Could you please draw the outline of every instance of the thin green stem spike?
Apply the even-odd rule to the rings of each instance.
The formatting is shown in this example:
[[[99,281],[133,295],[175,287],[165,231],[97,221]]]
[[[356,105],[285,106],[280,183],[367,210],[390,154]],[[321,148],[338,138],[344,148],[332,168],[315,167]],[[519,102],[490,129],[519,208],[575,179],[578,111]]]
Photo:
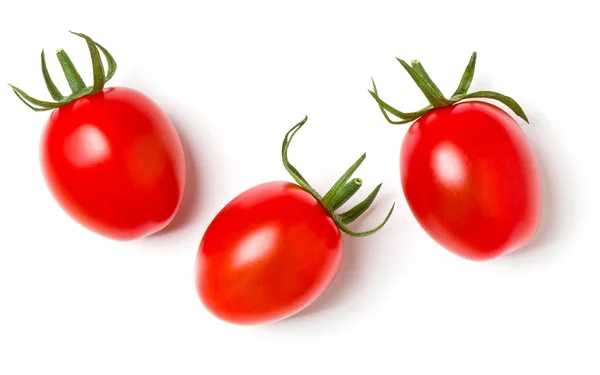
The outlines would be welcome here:
[[[424,78],[416,71],[402,59],[397,59],[413,79],[417,85],[421,90],[431,104],[433,106],[437,108],[447,106],[451,104],[441,93],[430,85],[425,78]]]
[[[95,43],[98,48],[104,55],[107,61],[108,68],[107,71],[105,79],[105,83],[109,81],[114,75],[117,69],[117,64],[115,60],[111,54],[104,47],[97,43]]]
[[[452,98],[457,96],[466,94],[468,91],[472,82],[474,75],[477,56],[477,52],[473,52],[471,56],[468,64],[464,72],[458,87],[452,96]]]
[[[369,92],[373,98],[377,101],[382,111],[390,123],[397,124],[401,124],[412,121],[415,118],[420,117],[424,113],[432,108],[430,105],[421,110],[416,112],[402,112],[396,109],[381,99],[378,94],[377,87],[373,79],[372,78],[373,91],[369,90]],[[384,110],[388,111],[393,115],[405,121],[395,122],[390,119],[386,114]]]
[[[104,86],[105,80],[105,76],[104,67],[101,59],[100,54],[95,42],[87,36],[81,33],[71,32],[73,34],[78,36],[82,38],[86,41],[89,50],[92,63],[93,75],[94,80],[92,93],[96,93],[102,90]]]
[[[46,111],[51,109],[53,108],[41,107],[37,107],[32,105],[19,94],[17,90],[13,87],[13,91],[20,101],[21,101],[28,107],[33,110],[37,112]]]
[[[354,178],[343,186],[339,191],[335,199],[332,203],[332,211],[336,210],[349,200],[359,190],[362,185],[362,179],[358,178]]]
[[[58,101],[62,100],[63,96],[59,90],[54,83],[48,71],[46,62],[45,57],[45,53],[42,49],[41,55],[41,59],[42,73],[48,90],[51,96],[54,100]]]
[[[385,119],[391,124],[396,125],[404,124],[412,121],[420,116],[431,108],[431,106],[429,106],[420,111],[416,112],[408,113],[404,113],[398,110],[382,100],[378,94],[377,87],[375,83],[373,78],[371,78],[373,89],[373,91],[369,90],[370,95],[376,100],[379,105],[380,110]],[[402,120],[396,121],[392,120],[387,113],[389,111],[393,115],[401,119]]]
[[[17,96],[23,101],[29,103],[34,106],[40,107],[40,110],[46,110],[60,107],[60,104],[58,103],[43,101],[34,98],[27,94],[22,90],[14,86],[9,84]],[[31,106],[29,107],[34,109]]]
[[[81,90],[86,87],[86,85],[81,76],[75,67],[67,53],[63,49],[59,49],[56,53],[58,59],[65,75],[65,77],[73,93]]]
[[[303,188],[313,195],[316,199],[320,201],[321,199],[320,195],[310,186],[306,180],[300,173],[289,161],[288,156],[288,152],[289,146],[294,136],[299,129],[305,124],[307,120],[307,116],[305,116],[303,120],[290,129],[286,134],[283,141],[282,148],[282,158],[283,164],[285,168],[295,181]]]
[[[395,125],[408,123],[414,121],[428,113],[437,109],[453,105],[463,100],[479,98],[486,99],[491,99],[499,101],[508,107],[519,117],[528,123],[529,121],[524,111],[518,103],[510,97],[493,91],[480,91],[471,93],[467,93],[471,85],[474,75],[477,58],[477,53],[473,51],[468,64],[464,71],[458,87],[450,99],[445,98],[437,86],[430,77],[421,63],[417,60],[412,61],[412,65],[408,65],[404,60],[397,58],[398,60],[424,94],[430,103],[430,105],[417,112],[412,112],[408,113],[402,112],[393,107],[379,97],[376,86],[373,80],[373,90],[369,92],[378,105],[385,119],[390,123]],[[390,114],[399,118],[399,121],[395,121],[390,118]]]
[[[399,111],[387,103],[382,100],[375,92],[369,91],[371,95],[377,102],[384,116],[388,122],[395,125],[404,124],[412,121],[421,116],[433,108],[434,107],[428,106],[421,110],[417,112],[405,113]],[[401,121],[395,121],[391,120],[385,111],[387,111],[393,115],[402,119]]]
[[[83,97],[92,93],[93,88],[91,87],[86,87],[79,91],[73,93],[68,96],[64,97],[59,103],[60,104],[65,103],[69,103],[75,100],[75,99]]]
[[[351,167],[347,169],[345,173],[339,178],[331,188],[325,195],[322,200],[322,204],[330,213],[333,209],[334,203],[340,193],[340,191],[348,181],[352,175],[360,166],[366,157],[366,153],[363,153],[356,162],[353,163]]]
[[[499,101],[504,104],[508,107],[518,116],[528,123],[530,122],[524,111],[518,103],[512,98],[502,94],[496,92],[490,91],[479,91],[468,94],[460,95],[454,99],[457,102],[464,99],[482,98],[489,99],[493,99]]]
[[[378,194],[381,188],[382,184],[379,184],[364,200],[351,209],[346,212],[339,215],[340,221],[345,224],[349,224],[355,221],[359,217],[371,206]]]
[[[442,92],[441,91],[428,74],[425,69],[423,65],[417,60],[413,60],[411,63],[412,68],[423,78],[425,82],[431,86],[436,93],[440,95],[439,96],[443,98],[444,97]]]
[[[85,40],[91,57],[94,82],[92,86],[87,86],[76,68],[70,58],[64,50],[60,49],[56,53],[58,59],[66,79],[72,92],[70,95],[65,96],[61,93],[52,79],[48,70],[44,50],[42,50],[41,57],[42,72],[46,86],[50,95],[55,102],[44,101],[33,98],[15,86],[11,85],[12,90],[19,99],[31,109],[35,111],[44,111],[62,107],[81,97],[99,92],[104,88],[106,84],[115,74],[117,67],[116,61],[110,53],[102,46],[84,34],[71,32]],[[100,52],[105,56],[108,67],[106,73],[100,53]]]
[[[371,235],[377,232],[387,223],[391,216],[393,212],[395,207],[395,203],[393,203],[388,213],[383,221],[376,227],[370,230],[362,232],[356,232],[349,229],[346,225],[336,218],[334,220],[340,229],[347,234],[356,237],[363,237]]]
[[[356,232],[351,230],[341,221],[340,216],[334,212],[351,198],[359,189],[362,184],[362,180],[358,178],[348,182],[351,176],[357,169],[367,156],[364,154],[341,176],[323,198],[310,185],[306,180],[288,160],[288,151],[291,141],[296,133],[307,121],[306,115],[303,120],[291,128],[285,135],[282,145],[282,160],[285,168],[295,181],[306,191],[314,197],[331,217],[341,231],[350,235],[358,237],[368,236],[380,230],[390,217],[394,207],[394,205],[383,222],[373,229],[363,232]],[[357,212],[364,213],[376,197],[372,192],[370,196],[351,210],[355,216],[354,220],[360,216]],[[379,187],[375,190],[379,191]]]

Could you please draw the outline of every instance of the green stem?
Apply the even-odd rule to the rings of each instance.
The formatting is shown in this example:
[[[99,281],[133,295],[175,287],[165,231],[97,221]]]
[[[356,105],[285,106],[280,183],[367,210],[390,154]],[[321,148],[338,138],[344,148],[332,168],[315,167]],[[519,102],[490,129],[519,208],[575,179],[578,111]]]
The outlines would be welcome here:
[[[362,179],[358,178],[354,178],[354,179],[345,184],[335,195],[331,203],[332,204],[331,211],[335,211],[348,201],[360,188],[362,185]]]
[[[382,222],[376,227],[370,230],[362,232],[355,232],[349,229],[348,228],[345,223],[341,222],[337,217],[334,220],[340,229],[346,233],[352,236],[357,237],[365,237],[373,234],[377,232],[387,223],[391,216],[393,212],[395,207],[395,203],[393,203],[388,213]]]
[[[473,52],[471,56],[468,64],[464,72],[458,87],[452,96],[453,97],[460,95],[466,94],[468,91],[472,82],[474,75],[477,56],[477,52]]]
[[[56,53],[58,59],[63,70],[66,79],[72,91],[73,92],[77,92],[85,88],[86,85],[81,76],[75,67],[67,53],[63,49],[59,49]]]
[[[499,101],[508,107],[518,116],[528,123],[529,122],[528,118],[525,113],[521,106],[512,98],[502,94],[496,92],[490,91],[480,91],[471,93],[468,94],[460,95],[454,98],[455,102],[466,99],[473,99],[477,98],[492,99]]]
[[[430,85],[428,81],[402,59],[397,59],[413,79],[417,85],[421,90],[431,104],[433,106],[437,108],[443,107],[452,104],[441,93],[441,92]]]
[[[331,211],[334,205],[336,198],[340,191],[348,181],[352,175],[359,167],[366,158],[366,153],[364,153],[336,182],[325,195],[322,200],[323,206],[329,211]]]
[[[90,55],[92,61],[93,77],[93,88],[92,93],[96,93],[102,90],[104,86],[105,80],[105,76],[104,67],[101,59],[100,54],[95,42],[87,36],[81,33],[71,32],[71,33],[80,37],[84,39],[87,43]]]
[[[379,97],[374,81],[373,82],[373,90],[369,92],[378,105],[381,112],[386,120],[393,125],[409,123],[436,109],[453,105],[463,100],[480,98],[487,99],[491,99],[499,101],[508,107],[519,117],[528,123],[529,121],[525,113],[519,104],[512,98],[496,92],[490,91],[482,91],[467,93],[470,87],[474,76],[477,55],[474,51],[471,56],[468,64],[464,71],[458,87],[450,99],[445,98],[438,87],[428,74],[423,66],[419,61],[415,60],[409,66],[404,60],[397,58],[397,59],[408,73],[426,97],[430,104],[419,111],[415,112],[402,112],[393,107]],[[397,121],[391,119],[389,114],[401,119]]]
[[[334,212],[351,198],[359,189],[362,184],[362,180],[358,178],[348,182],[352,175],[366,158],[366,154],[364,154],[341,176],[327,193],[322,197],[310,185],[294,166],[288,161],[288,152],[289,146],[294,136],[298,131],[307,121],[306,115],[303,120],[291,128],[285,135],[282,145],[282,160],[285,168],[292,177],[301,187],[315,198],[331,216],[333,220],[341,231],[355,237],[361,237],[370,235],[375,233],[383,227],[390,217],[393,211],[395,204],[393,204],[385,219],[376,227],[370,230],[362,232],[356,232],[348,228],[346,224],[353,221],[366,211],[373,202],[381,186],[381,184],[362,202],[345,214],[347,219],[352,215],[351,220],[346,223],[342,221],[342,216]]]
[[[117,67],[117,64],[114,58],[109,52],[108,50],[101,45],[97,43],[94,44],[98,47],[98,48],[104,55],[107,61],[108,68],[107,71],[105,79],[105,83],[109,81],[114,75],[116,71]]]
[[[294,136],[299,129],[305,124],[307,120],[307,116],[305,116],[303,120],[290,129],[286,134],[282,146],[282,157],[283,163],[285,168],[295,181],[303,188],[313,195],[319,202],[322,198],[310,185],[306,180],[294,166],[289,162],[288,155],[289,146]]]
[[[39,110],[45,110],[53,108],[57,108],[60,107],[60,104],[56,103],[38,100],[30,96],[20,89],[19,88],[9,84],[15,93],[21,100],[27,104],[30,104],[37,107],[40,107]],[[30,108],[35,109],[31,105]]]
[[[86,41],[91,58],[94,81],[92,86],[87,86],[76,68],[70,58],[65,51],[61,49],[56,52],[57,57],[72,93],[65,96],[61,93],[53,81],[47,67],[44,51],[42,49],[41,58],[41,64],[43,77],[48,91],[55,102],[44,101],[35,98],[29,95],[14,85],[10,85],[16,96],[26,105],[34,111],[45,111],[62,107],[84,96],[94,94],[101,91],[116,72],[117,66],[116,62],[112,55],[103,47],[84,34],[72,32]],[[105,76],[105,70],[100,53],[105,56],[108,67]]]
[[[379,184],[364,200],[351,209],[346,212],[339,215],[340,221],[345,224],[350,224],[363,214],[372,204],[377,196],[381,188],[382,184]]]
[[[41,58],[42,72],[47,88],[52,98],[57,101],[62,100],[63,96],[59,90],[54,83],[48,71],[45,58],[45,53],[43,49],[41,53]]]
[[[444,97],[441,91],[428,74],[425,69],[423,65],[417,60],[413,60],[411,63],[412,68],[420,75],[427,84],[429,84],[439,96],[443,98]]]

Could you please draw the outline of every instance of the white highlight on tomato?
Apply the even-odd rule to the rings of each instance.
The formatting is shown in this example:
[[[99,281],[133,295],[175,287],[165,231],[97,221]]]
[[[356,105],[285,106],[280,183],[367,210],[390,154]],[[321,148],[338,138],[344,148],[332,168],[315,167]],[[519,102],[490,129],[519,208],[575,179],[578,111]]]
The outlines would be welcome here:
[[[92,125],[86,125],[78,128],[66,139],[64,147],[65,154],[71,163],[79,167],[84,167],[99,163],[105,160],[110,154],[110,146],[106,138],[102,132]]]
[[[278,228],[275,226],[266,226],[255,231],[251,234],[246,236],[236,248],[234,255],[233,253],[235,263],[237,266],[242,267],[250,266],[257,262],[261,261],[265,257],[272,253],[271,248],[277,240],[278,234]]]
[[[460,187],[465,182],[467,175],[465,164],[461,151],[457,146],[449,142],[443,142],[435,149],[433,156],[433,166],[436,176],[446,185],[453,187]]]

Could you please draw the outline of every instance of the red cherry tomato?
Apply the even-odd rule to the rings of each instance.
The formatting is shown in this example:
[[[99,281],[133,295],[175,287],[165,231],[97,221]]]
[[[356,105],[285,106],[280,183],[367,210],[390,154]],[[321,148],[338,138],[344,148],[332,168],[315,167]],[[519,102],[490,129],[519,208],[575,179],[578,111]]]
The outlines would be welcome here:
[[[521,247],[533,237],[539,225],[541,213],[541,183],[537,163],[524,133],[512,117],[496,106],[481,102],[464,102],[429,113],[414,123],[405,136],[401,151],[401,179],[404,193],[410,208],[422,227],[440,244],[459,255],[469,259],[480,260],[489,259]]]
[[[406,200],[415,218],[428,234],[443,247],[464,258],[472,260],[488,260],[520,248],[530,241],[537,231],[541,218],[542,192],[539,168],[525,133],[508,113],[493,104],[480,101],[460,102],[465,99],[482,98],[498,100],[506,105],[520,117],[528,121],[522,109],[512,98],[490,91],[467,93],[474,74],[476,56],[474,52],[455,93],[448,100],[444,97],[418,61],[413,61],[411,65],[399,60],[431,103],[421,111],[410,113],[400,112],[379,98],[375,84],[372,93],[386,119],[392,124],[402,124],[416,120],[409,129],[402,143],[400,159],[401,182]],[[399,121],[392,121],[387,113],[400,117]]]
[[[246,190],[227,204],[214,218],[205,232],[199,247],[196,263],[196,284],[199,297],[208,310],[217,317],[230,323],[246,325],[269,323],[284,319],[297,313],[317,299],[328,287],[338,272],[343,256],[343,245],[341,231],[354,236],[365,236],[377,232],[388,220],[393,210],[393,205],[386,218],[379,226],[369,231],[356,233],[346,226],[357,219],[373,202],[379,190],[380,185],[363,201],[347,212],[339,214],[334,212],[357,191],[362,183],[360,179],[348,180],[364,159],[364,155],[342,176],[324,196],[319,195],[287,160],[287,150],[294,133],[305,123],[306,118],[289,131],[284,140],[282,153],[284,165],[298,184],[277,181],[262,184]]]
[[[118,240],[131,240],[162,230],[173,218],[181,202],[185,184],[185,161],[181,144],[173,125],[161,109],[152,100],[132,88],[106,88],[99,93],[81,98],[53,112],[47,124],[41,140],[41,161],[43,173],[50,191],[65,211],[82,225],[99,234]]]
[[[137,91],[126,87],[104,88],[105,83],[115,74],[116,63],[108,51],[85,35],[74,33],[86,40],[91,55],[94,74],[94,86],[86,86],[66,53],[59,49],[57,55],[73,93],[69,95],[61,95],[48,73],[42,51],[42,70],[47,87],[55,102],[39,101],[13,86],[14,93],[30,108],[37,111],[53,110],[41,138],[41,166],[48,188],[64,211],[89,230],[114,240],[131,240],[157,232],[164,228],[176,214],[182,199],[185,183],[185,162],[182,146],[176,130],[162,109],[148,97]],[[108,64],[106,75],[99,51],[104,54]]]
[[[206,307],[215,315],[224,320],[239,324],[257,324],[283,319],[303,309],[316,299],[332,282],[339,269],[343,254],[343,244],[340,231],[330,216],[313,196],[298,185],[286,182],[270,182],[249,189],[234,199],[219,212],[205,232],[199,251],[197,266],[199,296]]]

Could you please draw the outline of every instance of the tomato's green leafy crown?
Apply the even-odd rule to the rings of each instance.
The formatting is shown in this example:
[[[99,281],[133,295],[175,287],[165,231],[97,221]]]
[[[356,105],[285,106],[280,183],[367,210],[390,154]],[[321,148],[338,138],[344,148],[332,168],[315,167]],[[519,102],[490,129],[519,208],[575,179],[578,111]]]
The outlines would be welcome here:
[[[509,97],[499,93],[491,91],[481,91],[470,93],[468,91],[473,80],[477,55],[474,51],[458,86],[454,93],[450,98],[446,98],[427,73],[422,64],[416,60],[412,61],[410,65],[401,59],[397,59],[424,94],[430,104],[419,111],[413,112],[401,112],[384,101],[379,96],[374,80],[372,78],[373,90],[368,91],[377,102],[383,115],[388,122],[392,124],[404,124],[415,120],[429,112],[438,108],[450,106],[462,100],[480,98],[497,100],[507,106],[518,116],[527,122],[529,121],[523,110],[515,100]],[[388,114],[388,112],[400,119],[398,120],[392,120]]]
[[[362,184],[362,180],[359,178],[350,179],[352,175],[358,168],[366,158],[366,153],[362,155],[336,182],[326,194],[322,196],[310,186],[310,185],[294,166],[288,161],[288,148],[295,134],[307,122],[307,117],[290,129],[285,135],[282,146],[282,159],[285,168],[299,185],[316,198],[330,215],[338,227],[344,232],[352,236],[359,237],[367,236],[375,233],[381,229],[386,223],[394,210],[395,202],[392,206],[382,223],[370,230],[362,232],[354,232],[346,226],[353,222],[359,217],[371,206],[379,192],[382,184],[380,184],[361,202],[344,213],[339,214],[335,212],[338,209],[345,203],[358,191]]]
[[[91,57],[92,63],[93,77],[94,81],[92,86],[87,86],[65,51],[61,49],[56,52],[56,54],[72,93],[68,95],[63,95],[56,86],[51,78],[46,65],[44,50],[41,53],[41,62],[42,72],[48,91],[55,102],[45,101],[39,100],[32,97],[19,88],[9,84],[18,98],[30,108],[35,111],[46,111],[62,107],[81,97],[94,94],[100,92],[108,81],[112,78],[116,71],[117,67],[116,61],[106,49],[86,35],[70,31],[71,33],[80,37],[86,41]],[[105,69],[100,54],[100,50],[105,57],[107,64],[107,70],[105,75]]]

